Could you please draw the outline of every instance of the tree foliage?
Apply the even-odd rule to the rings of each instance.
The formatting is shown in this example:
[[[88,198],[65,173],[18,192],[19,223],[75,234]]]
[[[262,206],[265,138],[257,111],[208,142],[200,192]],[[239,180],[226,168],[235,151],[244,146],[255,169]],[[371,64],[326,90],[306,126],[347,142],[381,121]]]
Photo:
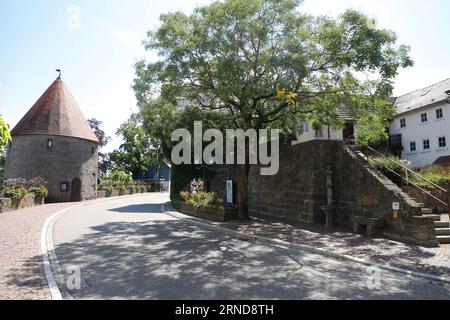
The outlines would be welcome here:
[[[9,140],[10,142],[11,140],[11,136],[9,130],[9,126],[0,115],[0,183],[3,182],[4,176],[4,170],[6,159],[6,150],[5,148]]]
[[[96,118],[92,118],[88,120],[87,121],[91,128],[98,139],[102,148],[106,146],[111,140],[111,137],[106,134],[102,127],[103,123],[102,121],[96,119]]]
[[[382,115],[380,120],[386,121],[391,114],[388,98],[392,90],[392,84],[399,68],[412,65],[407,46],[395,46],[396,36],[392,32],[376,28],[364,14],[351,10],[347,11],[337,19],[302,15],[298,10],[299,1],[289,0],[227,0],[196,9],[191,16],[178,12],[161,15],[161,26],[155,32],[149,32],[146,49],[157,51],[161,59],[153,63],[139,62],[136,67],[137,73],[135,87],[139,102],[149,101],[155,92],[160,90],[161,96],[179,106],[187,105],[209,110],[221,110],[231,117],[236,127],[262,128],[276,121],[277,125],[290,124],[300,118],[313,118],[327,124],[335,124],[339,119],[339,108],[345,105],[357,120],[375,112]],[[361,80],[357,75],[367,71],[377,76],[374,80]]]
[[[95,118],[92,118],[87,120],[90,126],[100,143],[100,148],[104,148],[111,140],[111,137],[107,135],[103,128],[103,122]],[[98,176],[103,177],[111,168],[110,154],[106,154],[99,150],[98,155],[99,159],[98,160]]]
[[[9,130],[9,126],[0,115],[0,146],[1,148],[5,147],[8,141],[11,141],[11,136]]]
[[[149,137],[143,129],[136,116],[133,116],[120,126],[117,132],[117,135],[122,137],[124,142],[119,148],[119,150],[114,150],[110,155],[110,159],[114,168],[117,169],[132,173],[133,178],[137,179],[148,170],[148,165],[155,163],[154,152]]]
[[[180,12],[164,14],[160,17],[161,25],[155,30],[148,33],[145,49],[158,52],[159,60],[155,62],[140,61],[136,65],[136,76],[134,88],[140,107],[150,109],[149,114],[162,114],[170,105],[170,111],[181,113],[195,109],[202,115],[215,112],[235,127],[244,129],[277,128],[289,132],[302,118],[324,125],[343,126],[343,120],[340,115],[343,106],[356,121],[362,120],[357,129],[360,143],[383,137],[384,127],[394,111],[389,98],[398,69],[413,65],[407,46],[396,44],[397,37],[393,32],[378,28],[365,14],[352,10],[346,11],[337,18],[305,15],[299,11],[299,0],[226,0],[197,8],[190,16]],[[240,175],[240,207],[245,206],[246,180],[249,170],[248,165]],[[159,104],[154,101],[156,95],[160,95]]]

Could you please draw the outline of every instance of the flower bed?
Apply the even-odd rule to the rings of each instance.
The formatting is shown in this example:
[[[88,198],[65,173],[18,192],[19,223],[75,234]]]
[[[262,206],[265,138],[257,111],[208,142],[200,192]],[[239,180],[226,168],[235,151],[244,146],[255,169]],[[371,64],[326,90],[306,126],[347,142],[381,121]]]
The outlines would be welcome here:
[[[215,193],[199,192],[195,193],[181,192],[180,195],[181,202],[177,206],[180,212],[193,216],[217,222],[224,222],[238,219],[238,209],[225,207],[223,201],[217,198]]]
[[[0,212],[6,212],[43,204],[48,193],[48,189],[46,187],[46,182],[41,178],[35,178],[28,181],[21,178],[11,179],[5,181],[1,191],[0,208]]]
[[[200,218],[209,220],[217,222],[225,222],[238,219],[238,208],[224,208],[202,207],[196,207],[192,205],[185,203],[181,202],[179,206],[179,211],[185,214]]]

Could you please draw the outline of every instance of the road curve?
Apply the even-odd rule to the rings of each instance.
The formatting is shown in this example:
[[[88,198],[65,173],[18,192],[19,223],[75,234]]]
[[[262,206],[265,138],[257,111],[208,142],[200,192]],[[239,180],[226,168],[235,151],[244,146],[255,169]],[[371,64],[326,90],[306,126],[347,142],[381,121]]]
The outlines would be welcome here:
[[[149,194],[96,203],[72,209],[55,223],[53,231],[53,240],[60,270],[67,277],[59,283],[64,296],[78,299],[293,299],[450,299],[450,286],[383,270],[379,271],[379,282],[370,276],[377,276],[377,272],[362,265],[336,260],[315,254],[246,241],[218,231],[206,230],[185,220],[179,220],[161,212],[161,204],[168,200],[167,194]],[[73,288],[73,274],[79,268],[81,276],[81,288]]]

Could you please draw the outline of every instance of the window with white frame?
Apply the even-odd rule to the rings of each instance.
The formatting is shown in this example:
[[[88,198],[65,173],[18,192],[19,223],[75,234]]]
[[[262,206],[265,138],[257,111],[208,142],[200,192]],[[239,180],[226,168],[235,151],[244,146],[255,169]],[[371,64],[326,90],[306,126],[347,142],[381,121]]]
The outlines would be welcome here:
[[[427,114],[428,113],[422,113],[421,116],[421,121],[422,123],[426,123],[428,121]]]
[[[410,152],[416,152],[417,150],[416,142],[410,142]]]
[[[436,110],[436,119],[443,119],[443,109],[441,108],[437,109]]]
[[[438,140],[439,149],[440,148],[446,148],[447,146],[446,142],[446,138],[444,135],[443,137],[439,137]]]
[[[406,118],[402,118],[401,120],[400,118],[400,126],[401,128],[405,128],[406,126]]]
[[[424,141],[423,139],[423,150],[428,151],[426,150],[430,150],[430,141],[429,139],[425,139]]]

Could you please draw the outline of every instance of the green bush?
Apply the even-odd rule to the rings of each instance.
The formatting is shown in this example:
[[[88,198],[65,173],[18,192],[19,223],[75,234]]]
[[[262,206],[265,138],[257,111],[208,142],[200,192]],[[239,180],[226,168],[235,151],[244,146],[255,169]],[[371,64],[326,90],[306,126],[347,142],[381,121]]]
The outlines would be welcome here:
[[[48,189],[43,185],[39,185],[41,186],[35,186],[30,188],[29,191],[31,193],[35,195],[35,196],[42,197],[47,197],[48,195]]]
[[[14,199],[21,199],[28,193],[26,189],[23,187],[7,187],[3,189],[2,194],[3,197]]]
[[[217,198],[215,193],[198,192],[200,193],[190,194],[189,194],[188,198],[187,196],[186,203],[198,208],[224,208],[224,204],[222,200]]]
[[[397,184],[401,184],[401,179],[399,176],[392,172],[393,171],[402,176],[404,175],[403,170],[400,166],[392,161],[399,162],[402,160],[397,157],[392,156],[390,157],[369,157],[369,161],[370,165],[377,169],[389,179]],[[390,170],[386,169],[389,168]]]
[[[98,189],[104,191],[111,193],[114,191],[114,185],[112,181],[108,180],[104,180],[99,184]]]
[[[195,178],[203,177],[203,169],[198,167],[195,165],[188,165],[182,164],[184,165],[172,165],[171,172],[172,179],[171,182],[170,196],[172,201],[178,199],[179,199],[179,195],[181,191],[185,191],[186,186]],[[209,179],[214,176],[213,172],[207,168],[205,171],[205,179]]]
[[[448,173],[437,172],[429,171],[420,171],[419,174],[423,177],[435,184],[444,188],[449,188],[450,186],[450,174]],[[433,189],[434,187],[433,185],[422,179],[421,179],[414,175],[410,176],[410,180],[414,183],[418,185],[423,188],[429,189]]]

